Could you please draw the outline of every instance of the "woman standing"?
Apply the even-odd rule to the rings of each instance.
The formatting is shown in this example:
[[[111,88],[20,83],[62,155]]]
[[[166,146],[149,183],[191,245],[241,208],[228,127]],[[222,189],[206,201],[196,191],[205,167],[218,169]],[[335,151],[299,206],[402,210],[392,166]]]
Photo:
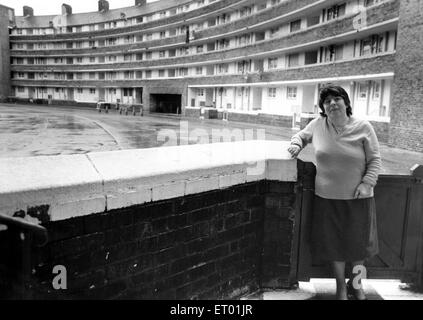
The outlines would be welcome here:
[[[345,269],[346,263],[351,264],[353,276],[358,274],[356,268],[364,265],[364,260],[373,256],[378,253],[375,204],[373,191],[376,184],[381,167],[381,162],[378,139],[372,126],[368,121],[358,119],[352,116],[352,110],[350,100],[345,90],[340,86],[328,85],[321,90],[319,101],[321,116],[313,120],[301,131],[292,137],[290,146],[288,150],[293,157],[297,157],[300,152],[308,143],[312,143],[315,149],[316,163],[315,195],[312,232],[312,252],[313,260],[331,262],[336,280],[337,288],[337,299],[345,300],[351,293],[357,300],[364,300],[365,296],[360,280],[357,285],[352,286],[352,278],[346,285],[345,280]]]

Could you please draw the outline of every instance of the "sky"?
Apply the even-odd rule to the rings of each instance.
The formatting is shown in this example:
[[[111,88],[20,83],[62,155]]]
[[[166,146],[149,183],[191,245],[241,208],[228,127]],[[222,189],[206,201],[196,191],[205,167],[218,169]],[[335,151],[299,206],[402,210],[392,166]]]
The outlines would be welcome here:
[[[52,15],[61,14],[61,5],[65,3],[71,6],[73,13],[89,12],[98,11],[98,0],[0,0],[0,4],[15,9],[15,15],[19,16],[23,16],[23,6],[28,6],[34,8],[34,15]],[[108,0],[110,8],[111,9],[121,8],[135,5],[135,0]],[[147,0],[147,2],[153,2],[159,0]]]

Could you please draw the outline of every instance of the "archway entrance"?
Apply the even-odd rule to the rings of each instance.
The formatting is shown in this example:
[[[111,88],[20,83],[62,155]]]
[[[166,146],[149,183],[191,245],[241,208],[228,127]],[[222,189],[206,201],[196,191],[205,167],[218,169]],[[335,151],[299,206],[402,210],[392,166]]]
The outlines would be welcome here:
[[[150,94],[150,108],[151,112],[163,113],[180,114],[181,112],[181,105],[182,95],[178,94]]]

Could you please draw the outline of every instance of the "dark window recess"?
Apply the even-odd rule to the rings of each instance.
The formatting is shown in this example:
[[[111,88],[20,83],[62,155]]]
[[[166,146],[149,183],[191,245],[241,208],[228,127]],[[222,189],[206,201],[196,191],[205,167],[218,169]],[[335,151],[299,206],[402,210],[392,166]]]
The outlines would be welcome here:
[[[255,36],[255,40],[257,41],[261,41],[265,39],[265,32],[256,32]]]
[[[215,49],[215,43],[207,43],[207,51],[214,51]]]
[[[290,24],[290,32],[294,32],[297,31],[301,29],[301,20],[299,19],[300,20],[292,21]]]
[[[104,80],[105,78],[105,73],[103,72],[99,72],[98,75],[98,79],[100,80]]]
[[[68,73],[67,76],[67,80],[73,80],[74,76],[73,77],[73,73]]]
[[[71,42],[67,42],[66,44],[66,48],[69,48],[67,49],[72,48],[73,48],[73,43]]]
[[[318,51],[310,51],[305,53],[305,64],[308,65],[317,63],[318,59],[317,61],[318,55]]]
[[[214,75],[214,66],[212,65],[208,65],[206,68],[206,74],[209,75]]]
[[[320,16],[318,15],[316,16],[312,16],[307,18],[307,27],[310,27],[316,25],[320,23]]]
[[[175,69],[169,69],[168,72],[168,77],[175,77]]]
[[[175,57],[176,55],[176,50],[175,49],[171,49],[167,52],[169,52],[169,57]]]
[[[67,64],[73,64],[73,58],[67,58],[66,62],[67,60]]]

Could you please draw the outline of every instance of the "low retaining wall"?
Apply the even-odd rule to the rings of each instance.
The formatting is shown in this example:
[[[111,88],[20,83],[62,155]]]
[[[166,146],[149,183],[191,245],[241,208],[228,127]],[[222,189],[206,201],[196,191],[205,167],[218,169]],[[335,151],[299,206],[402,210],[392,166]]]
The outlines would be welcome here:
[[[263,288],[287,288],[296,282],[294,227],[296,204],[297,161],[289,158],[286,142],[262,141],[237,142],[108,152],[66,156],[0,159],[0,176],[4,182],[0,187],[1,212],[40,224],[48,230],[50,241],[43,247],[32,246],[26,259],[16,230],[12,228],[0,232],[0,269],[3,275],[0,284],[0,296],[37,299],[195,299],[215,299],[236,298]],[[52,272],[57,265],[66,267],[67,290],[56,290],[53,285],[56,274]]]

